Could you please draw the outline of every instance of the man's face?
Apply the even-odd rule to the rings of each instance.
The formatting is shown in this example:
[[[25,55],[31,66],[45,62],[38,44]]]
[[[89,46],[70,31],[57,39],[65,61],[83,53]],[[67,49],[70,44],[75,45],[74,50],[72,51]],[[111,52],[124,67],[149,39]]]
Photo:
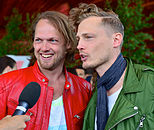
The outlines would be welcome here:
[[[77,47],[79,51],[83,64],[83,68],[96,68],[106,63],[110,60],[113,46],[112,45],[113,40],[112,39],[112,34],[109,33],[111,32],[107,32],[107,29],[102,25],[101,24],[101,19],[102,18],[93,16],[84,20],[79,24],[78,28],[77,37],[78,41],[78,45]]]
[[[51,70],[55,68],[60,65],[63,65],[66,52],[65,41],[62,35],[58,31],[49,21],[45,19],[42,19],[37,23],[36,27],[34,40],[33,44],[34,48],[34,53],[38,62],[38,64],[41,70],[44,69]]]

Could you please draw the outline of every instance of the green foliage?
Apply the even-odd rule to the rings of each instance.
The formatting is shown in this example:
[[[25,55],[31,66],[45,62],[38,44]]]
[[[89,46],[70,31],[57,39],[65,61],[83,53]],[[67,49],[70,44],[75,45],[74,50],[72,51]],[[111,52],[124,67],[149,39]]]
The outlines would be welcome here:
[[[142,6],[143,2],[142,0],[118,0],[118,2],[117,7],[112,7],[112,3],[108,1],[107,2],[106,7],[109,8],[110,8],[118,14],[121,21],[124,24],[125,30],[124,42],[123,47],[123,55],[127,57],[130,57],[134,62],[143,64],[151,66],[154,66],[154,53],[149,50],[151,49],[147,48],[145,40],[152,40],[152,35],[143,32],[142,30],[146,28],[149,28],[153,25],[149,23],[150,18],[151,19],[154,18],[154,13],[150,14],[149,16],[145,16],[145,14],[143,14],[143,11],[144,7]]]
[[[6,17],[5,20],[9,21],[8,22],[5,27],[6,31],[6,35],[0,40],[0,56],[9,54],[20,55],[25,55],[29,54],[27,50],[29,47],[28,45],[27,47],[28,41],[29,30],[26,29],[29,28],[30,24],[30,17],[28,13],[25,21],[23,21],[22,16],[17,10],[18,9],[13,9],[13,12],[11,16],[10,17]],[[26,30],[26,31],[24,30],[25,28]]]
[[[145,28],[149,28],[153,25],[149,23],[149,19],[154,18],[154,13],[153,13],[148,16],[144,16],[146,15],[142,13],[144,8],[142,5],[143,1],[141,0],[117,0],[117,6],[112,7],[112,3],[108,0],[106,2],[106,8],[110,8],[118,14],[121,20],[125,27],[125,32],[123,48],[123,55],[127,57],[130,57],[134,62],[152,66],[154,66],[154,53],[151,52],[149,48],[147,48],[145,40],[152,40],[152,35],[148,34],[141,31]],[[27,12],[25,20],[23,20],[22,15],[15,9],[13,9],[13,13],[10,17],[6,17],[5,20],[9,21],[8,22],[5,28],[6,28],[6,34],[0,41],[0,56],[8,54],[21,55],[27,55],[29,54],[27,50],[29,47],[29,43],[28,45],[30,31],[29,28],[30,28],[32,19],[34,19],[35,14],[30,17],[28,13]],[[78,60],[77,62],[69,64],[68,66],[72,67],[78,64],[79,64]]]

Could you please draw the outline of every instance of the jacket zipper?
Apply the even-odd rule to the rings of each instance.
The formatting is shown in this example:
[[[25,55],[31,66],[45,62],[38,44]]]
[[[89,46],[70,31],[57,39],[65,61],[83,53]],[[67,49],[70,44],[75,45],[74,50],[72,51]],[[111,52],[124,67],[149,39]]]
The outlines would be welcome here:
[[[44,115],[47,102],[47,100],[44,101],[46,102],[42,105],[45,105],[41,108],[43,108],[42,111],[43,109],[41,122],[40,124],[41,124],[40,128],[42,128],[43,122],[43,117]],[[48,83],[46,88],[46,84],[43,83],[42,87],[43,86],[44,87],[45,85],[46,89],[46,95],[45,99],[48,99],[47,98],[48,87]],[[48,125],[49,127],[49,123],[48,121]],[[51,109],[51,108],[50,107],[50,109]],[[50,118],[49,119],[50,121]]]
[[[110,130],[122,121],[128,118],[135,116],[135,115],[139,113],[137,112],[129,116],[124,118],[115,124],[110,128],[108,129]]]
[[[143,122],[145,119],[145,115],[143,115],[140,120],[140,122],[136,130],[140,130],[138,129],[143,127]]]

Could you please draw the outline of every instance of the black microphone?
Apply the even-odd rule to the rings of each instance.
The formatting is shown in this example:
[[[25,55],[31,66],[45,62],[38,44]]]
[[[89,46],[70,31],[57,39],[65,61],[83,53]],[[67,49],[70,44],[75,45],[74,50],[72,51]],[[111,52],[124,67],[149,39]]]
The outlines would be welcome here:
[[[40,96],[41,88],[39,84],[35,82],[30,82],[23,90],[20,95],[19,99],[19,103],[15,111],[12,116],[19,115],[24,115],[27,111],[28,109],[33,107],[36,103],[38,100]]]

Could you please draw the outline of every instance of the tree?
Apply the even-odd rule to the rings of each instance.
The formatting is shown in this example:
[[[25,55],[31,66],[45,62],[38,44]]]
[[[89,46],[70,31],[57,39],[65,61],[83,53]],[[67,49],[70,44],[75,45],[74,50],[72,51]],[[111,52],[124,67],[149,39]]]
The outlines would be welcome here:
[[[135,62],[137,63],[141,63],[147,65],[154,66],[154,52],[150,51],[150,50],[147,46],[145,41],[148,40],[152,40],[152,35],[149,34],[141,31],[145,28],[150,28],[152,25],[152,23],[149,23],[149,20],[153,18],[154,18],[154,13],[150,14],[149,16],[145,16],[145,15],[143,12],[144,7],[142,6],[143,2],[142,0],[119,0],[117,1],[117,5],[116,7],[112,7],[112,3],[108,0],[107,1],[106,7],[108,8],[112,8],[119,16],[119,17],[124,25],[125,29],[125,34],[124,39],[123,50],[122,52],[124,56],[129,57]]]
[[[5,17],[5,20],[8,21],[8,22],[5,27],[6,31],[6,35],[0,40],[0,56],[6,55],[8,54],[21,55],[25,55],[29,54],[27,50],[29,48],[28,43],[29,32],[29,28],[31,23],[29,22],[31,22],[29,14],[27,14],[25,22],[22,18],[22,15],[19,13],[17,9],[13,9],[13,12],[11,16],[9,17]]]

